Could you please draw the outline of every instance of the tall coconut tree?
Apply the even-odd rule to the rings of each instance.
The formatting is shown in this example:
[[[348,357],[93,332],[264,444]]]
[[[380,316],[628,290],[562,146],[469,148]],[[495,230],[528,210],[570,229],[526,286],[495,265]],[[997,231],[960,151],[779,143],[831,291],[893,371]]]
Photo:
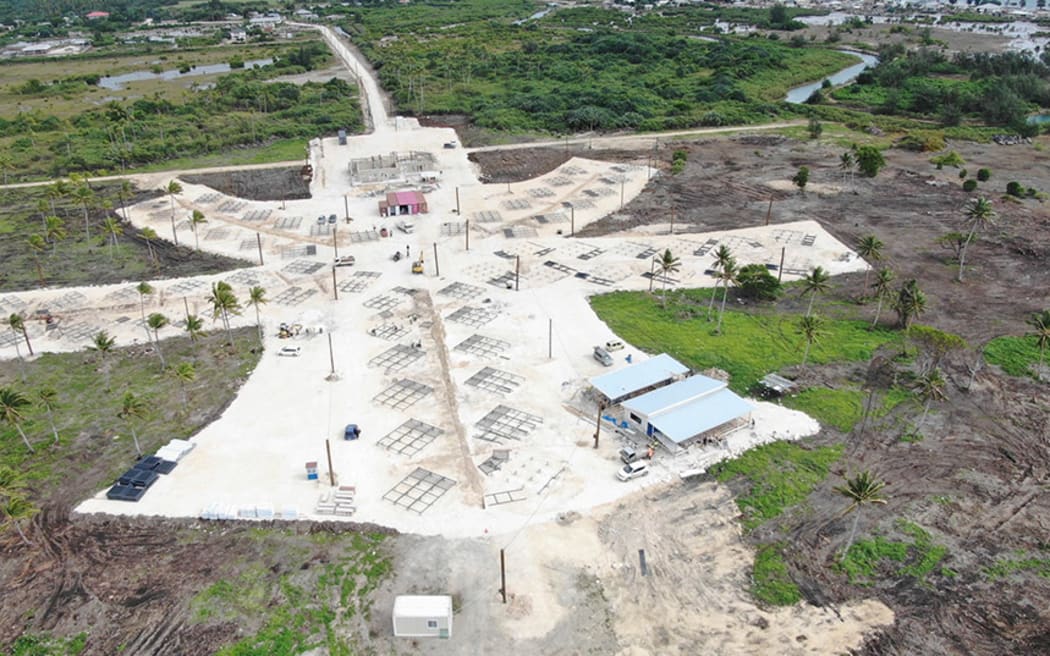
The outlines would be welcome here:
[[[194,366],[191,362],[183,361],[169,369],[169,374],[179,383],[183,399],[183,407],[188,410],[189,406],[187,387],[188,384],[193,382],[196,378],[196,371]]]
[[[208,299],[213,307],[213,320],[221,318],[227,335],[229,344],[233,343],[231,327],[230,326],[230,317],[235,316],[240,314],[242,309],[239,301],[233,292],[231,286],[223,280],[213,284],[212,292]]]
[[[11,330],[21,335],[26,344],[26,346],[30,356],[35,355],[28,335],[27,328],[24,317],[20,314],[13,312],[6,321]]]
[[[718,274],[722,271],[729,262],[735,261],[731,251],[727,245],[724,244],[719,246],[715,253],[715,258],[712,267],[716,275],[716,284],[709,300],[709,304],[707,314],[707,320],[711,322],[714,303],[718,286],[721,280]]]
[[[123,227],[120,221],[115,216],[106,216],[103,221],[103,231],[108,236],[110,257],[112,260],[113,254],[113,250],[117,243],[118,237],[123,234]]]
[[[198,315],[190,314],[186,318],[186,323],[185,328],[192,342],[196,343],[204,333],[203,331],[204,321]]]
[[[128,216],[126,204],[128,200],[132,197],[133,191],[133,185],[128,179],[122,179],[117,189],[117,193],[120,204],[122,214],[125,222],[130,222]]]
[[[116,340],[105,330],[101,330],[92,337],[92,344],[87,347],[90,351],[98,353],[99,357],[99,363],[103,371],[106,389],[108,390],[110,386],[110,378],[109,365],[107,356],[111,353],[115,345]]]
[[[1032,331],[1027,334],[1035,339],[1040,351],[1039,367],[1042,369],[1045,361],[1045,350],[1050,344],[1050,308],[1034,314],[1027,320],[1027,324],[1032,327]]]
[[[852,185],[852,178],[856,163],[853,155],[851,151],[846,151],[840,156],[839,163],[839,167],[843,172],[843,181],[848,173],[851,178],[851,187]]]
[[[81,206],[83,213],[85,232],[86,237],[90,240],[90,222],[89,211],[96,203],[96,195],[86,183],[80,183],[75,186],[71,192],[71,196],[75,202]]]
[[[900,288],[892,304],[892,309],[897,313],[899,326],[908,332],[915,319],[926,310],[926,297],[919,287],[915,279],[909,279]]]
[[[47,244],[43,235],[39,234],[32,234],[26,241],[26,245],[32,255],[41,286],[46,282],[42,266],[41,255],[47,248]]]
[[[979,197],[971,200],[966,206],[965,215],[966,219],[969,224],[969,229],[967,237],[960,250],[959,257],[959,267],[957,281],[963,282],[965,259],[969,245],[975,240],[982,229],[995,223],[996,214],[989,200],[983,197]]]
[[[155,347],[163,369],[167,367],[159,341],[159,329],[166,327],[169,323],[168,317],[160,313],[151,313],[147,319],[147,324],[153,333]]]
[[[158,240],[158,235],[153,228],[147,226],[140,229],[140,235],[145,241],[147,246],[149,257],[152,262],[156,263],[156,257],[152,246],[152,242]]]
[[[834,491],[846,498],[850,503],[840,516],[844,516],[854,512],[854,519],[847,542],[842,554],[842,560],[845,560],[856,534],[862,507],[873,504],[885,504],[887,499],[881,495],[886,484],[869,471],[865,471],[852,478],[845,478],[845,485],[834,487]]]
[[[666,309],[666,289],[670,274],[680,271],[680,259],[673,255],[670,249],[666,249],[664,253],[657,260],[657,265],[660,269],[662,280],[662,305]]]
[[[810,299],[807,310],[806,316],[811,315],[814,302],[817,295],[826,293],[830,288],[830,275],[822,266],[817,266],[808,274],[802,278],[803,287],[800,296],[804,296],[809,295]]]
[[[802,367],[806,366],[811,348],[825,333],[825,321],[818,315],[810,315],[800,318],[797,331],[802,337],[806,344],[802,363]]]
[[[263,337],[263,331],[261,323],[260,306],[269,302],[265,295],[267,290],[260,286],[254,286],[249,289],[249,297],[248,304],[255,309],[259,339],[261,344]]]
[[[70,195],[72,191],[72,187],[68,180],[57,180],[47,187],[45,192],[51,207],[51,213],[56,214],[56,201]]]
[[[175,246],[179,245],[175,222],[175,196],[183,192],[183,188],[179,182],[175,180],[170,180],[164,190],[169,196],[171,209],[171,225],[173,234],[173,238]]]
[[[21,525],[22,522],[30,519],[39,512],[39,509],[32,505],[24,496],[18,495],[13,495],[4,497],[0,504],[0,516],[3,520],[3,523],[13,525],[24,544],[31,546],[32,542],[28,538]]]
[[[150,337],[149,329],[147,324],[146,315],[144,309],[145,300],[147,296],[151,296],[154,292],[154,288],[147,282],[143,281],[137,285],[136,290],[140,296],[140,313],[143,327],[147,334],[147,341],[149,341]]]
[[[135,422],[144,418],[148,409],[148,405],[145,399],[136,395],[133,392],[129,391],[124,394],[121,404],[121,409],[118,413],[118,417],[125,421],[128,425],[132,433],[134,446],[139,457],[143,456],[137,437],[137,433]]]
[[[45,217],[45,234],[46,240],[52,245],[52,256],[57,255],[57,245],[59,241],[67,237],[67,232],[65,228],[65,223],[60,217],[53,215]]]
[[[718,274],[718,279],[723,288],[723,293],[718,320],[715,333],[721,334],[728,291],[729,287],[736,284],[739,272],[735,259],[731,258],[725,262]]]
[[[30,405],[30,401],[18,391],[9,387],[0,387],[0,421],[15,427],[30,453],[35,452],[22,427],[22,422],[24,418],[24,409]]]
[[[37,404],[45,410],[53,433],[53,444],[59,444],[59,436],[55,422],[53,412],[58,404],[58,392],[53,388],[47,387],[36,390],[36,398]]]
[[[8,172],[13,169],[13,165],[12,160],[7,153],[0,153],[0,172],[2,172],[4,186],[8,184]]]
[[[199,230],[201,226],[207,223],[207,220],[205,216],[200,210],[194,209],[190,217],[189,223],[195,238],[195,247],[199,252]]]
[[[940,369],[932,366],[915,380],[914,389],[924,406],[920,420],[915,427],[915,431],[918,432],[927,419],[930,408],[933,401],[940,401],[946,398],[945,394],[946,382]]]
[[[884,268],[879,270],[874,281],[871,286],[874,294],[877,299],[877,309],[872,324],[872,328],[877,326],[881,313],[885,299],[889,296],[891,289],[891,284],[896,277],[892,270]]]
[[[864,258],[871,265],[882,261],[884,243],[873,234],[862,237],[858,241],[856,247],[856,251],[860,257]],[[868,290],[869,276],[873,266],[868,266],[865,271],[864,284],[863,282],[862,294]]]

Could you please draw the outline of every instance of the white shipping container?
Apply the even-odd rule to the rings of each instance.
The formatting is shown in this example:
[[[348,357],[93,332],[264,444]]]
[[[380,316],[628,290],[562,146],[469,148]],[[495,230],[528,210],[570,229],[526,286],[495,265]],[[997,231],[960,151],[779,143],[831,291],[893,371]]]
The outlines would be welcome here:
[[[429,637],[450,638],[452,634],[453,613],[451,596],[413,596],[406,595],[396,597],[392,615],[394,635],[398,637]]]

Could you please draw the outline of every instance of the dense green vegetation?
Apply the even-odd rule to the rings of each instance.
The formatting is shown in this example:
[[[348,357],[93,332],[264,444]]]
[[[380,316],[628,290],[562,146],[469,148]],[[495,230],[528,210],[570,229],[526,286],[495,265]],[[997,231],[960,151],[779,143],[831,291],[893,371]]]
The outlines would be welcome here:
[[[1009,576],[1016,573],[1031,571],[1044,578],[1050,578],[1050,556],[1046,555],[1042,556],[1030,554],[1024,551],[1018,551],[1010,557],[1004,557],[997,559],[994,563],[983,570],[986,577],[990,580],[995,581]],[[1049,547],[1042,552],[1050,551]]]
[[[457,113],[471,115],[479,126],[506,131],[577,131],[626,129],[656,130],[701,125],[726,125],[766,120],[790,109],[778,103],[790,86],[818,78],[851,63],[852,57],[835,51],[789,47],[763,39],[726,38],[713,42],[690,38],[698,28],[712,25],[719,12],[686,7],[659,15],[650,12],[630,23],[625,13],[591,7],[559,10],[547,16],[516,25],[509,18],[526,16],[535,6],[517,1],[485,2],[469,0],[440,11],[435,6],[415,5],[393,9],[354,9],[344,28],[358,36],[383,85],[394,97],[401,111],[419,114]]]
[[[724,482],[739,476],[744,478],[749,485],[749,491],[737,497],[736,501],[744,517],[741,524],[747,529],[753,529],[768,520],[779,516],[786,508],[803,502],[816,486],[826,478],[832,464],[840,458],[843,452],[843,445],[826,447],[808,448],[793,442],[779,441],[749,450],[734,460],[725,461],[714,466],[709,472],[718,480]]]
[[[82,633],[70,638],[56,638],[43,634],[27,634],[19,637],[11,646],[8,653],[9,656],[76,656],[82,653],[86,645],[87,634]]]
[[[801,591],[789,576],[783,555],[784,543],[777,543],[761,546],[756,553],[752,573],[752,585],[751,592],[757,599],[767,604],[775,606],[791,606],[798,602],[802,599]]]
[[[955,573],[943,566],[938,570],[941,561],[948,556],[948,550],[945,546],[934,543],[930,534],[919,525],[905,520],[897,520],[896,529],[911,540],[895,540],[882,536],[856,541],[850,548],[839,566],[847,575],[851,582],[869,586],[888,563],[897,563],[891,570],[894,576],[909,577],[925,582],[927,576],[936,571],[943,576],[951,576]]]
[[[831,426],[844,433],[850,432],[863,416],[864,404],[866,395],[861,389],[849,387],[836,388],[812,387],[787,397],[783,401],[784,405],[808,414],[825,426]],[[873,418],[883,416],[900,403],[913,397],[908,391],[899,388],[895,388],[880,399],[878,404],[872,410]]]
[[[1032,337],[1003,336],[990,341],[984,349],[984,356],[987,362],[999,366],[1008,374],[1015,376],[1037,376],[1036,366],[1042,361],[1046,362],[1046,355],[1041,353],[1036,339]]]
[[[620,337],[650,353],[666,352],[695,369],[716,367],[730,372],[730,388],[746,393],[762,376],[786,366],[800,364],[803,357],[803,343],[797,332],[798,315],[780,313],[725,311],[722,335],[713,334],[714,325],[706,320],[710,290],[688,290],[669,294],[666,308],[662,307],[659,296],[638,292],[615,292],[591,297],[590,302],[595,312]],[[866,361],[880,345],[900,340],[899,333],[883,330],[871,330],[869,324],[863,321],[827,319],[824,324],[824,336],[810,349],[809,362],[815,364],[843,361]]]
[[[274,76],[311,70],[326,64],[331,59],[324,45],[316,41],[291,46],[270,66],[232,72],[216,79],[213,86],[190,93],[180,100],[171,100],[158,93],[125,102],[115,101],[68,116],[38,109],[0,118],[0,149],[5,176],[20,180],[62,176],[74,172],[116,172],[162,161],[266,145],[279,140],[298,139],[304,147],[308,138],[343,128],[358,132],[363,124],[353,84],[334,78],[324,83],[309,82],[302,85],[271,80]],[[70,93],[90,86],[93,80],[80,77],[74,80],[61,79],[54,83],[28,80],[15,89],[28,99],[41,94]]]

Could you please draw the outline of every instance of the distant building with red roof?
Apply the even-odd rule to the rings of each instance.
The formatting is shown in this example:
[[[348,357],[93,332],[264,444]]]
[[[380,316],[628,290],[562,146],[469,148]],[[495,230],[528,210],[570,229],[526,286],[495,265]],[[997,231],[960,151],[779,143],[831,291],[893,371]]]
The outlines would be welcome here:
[[[379,201],[379,212],[382,217],[401,215],[427,213],[428,211],[427,203],[423,194],[419,191],[411,190],[387,193],[385,201]]]
[[[93,11],[85,15],[88,20],[92,20],[108,18],[111,14],[109,12],[101,11]]]

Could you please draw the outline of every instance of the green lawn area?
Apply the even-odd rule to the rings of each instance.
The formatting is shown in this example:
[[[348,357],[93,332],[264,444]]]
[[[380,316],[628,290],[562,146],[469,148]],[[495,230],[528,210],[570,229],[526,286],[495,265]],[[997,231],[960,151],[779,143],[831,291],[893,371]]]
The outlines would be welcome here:
[[[246,146],[219,153],[174,159],[134,168],[136,173],[156,171],[190,169],[294,161],[304,161],[308,139],[304,138],[280,139],[261,146]]]
[[[648,353],[666,352],[690,367],[700,369],[715,367],[728,371],[731,376],[730,387],[738,392],[745,393],[767,373],[802,362],[804,345],[796,330],[800,316],[764,310],[754,313],[726,310],[722,335],[713,335],[715,323],[706,321],[707,304],[705,299],[706,289],[669,294],[666,309],[662,307],[659,294],[650,295],[644,292],[615,292],[590,297],[591,306],[599,317],[620,337]],[[867,321],[826,319],[826,335],[810,350],[809,363],[816,364],[844,361],[867,361],[879,345],[900,340],[898,332],[871,329]],[[846,404],[846,397],[840,394],[833,400],[840,405]]]
[[[862,419],[866,394],[861,389],[852,387],[838,388],[814,387],[784,398],[783,402],[785,406],[804,412],[816,419],[823,425],[829,425],[847,434]],[[902,402],[913,398],[913,394],[901,388],[893,388],[889,393],[882,396],[873,408],[872,417],[877,418],[883,416]]]
[[[791,606],[798,602],[802,599],[801,591],[789,576],[783,556],[784,543],[762,545],[756,553],[752,574],[752,594],[761,601],[772,606]]]
[[[984,350],[984,355],[987,362],[1000,366],[1007,374],[1022,377],[1027,376],[1036,377],[1036,367],[1040,361],[1040,352],[1034,337],[1005,336],[994,339],[987,344]]]
[[[915,578],[920,582],[925,582],[927,577],[936,570],[943,576],[954,576],[954,572],[946,567],[937,567],[948,554],[948,550],[944,545],[935,544],[929,532],[913,522],[900,519],[895,524],[895,529],[910,539],[896,540],[879,535],[866,539],[858,540],[851,545],[845,559],[840,562],[839,568],[846,573],[851,583],[870,585],[879,572],[892,563],[897,563],[890,568],[894,576]]]

